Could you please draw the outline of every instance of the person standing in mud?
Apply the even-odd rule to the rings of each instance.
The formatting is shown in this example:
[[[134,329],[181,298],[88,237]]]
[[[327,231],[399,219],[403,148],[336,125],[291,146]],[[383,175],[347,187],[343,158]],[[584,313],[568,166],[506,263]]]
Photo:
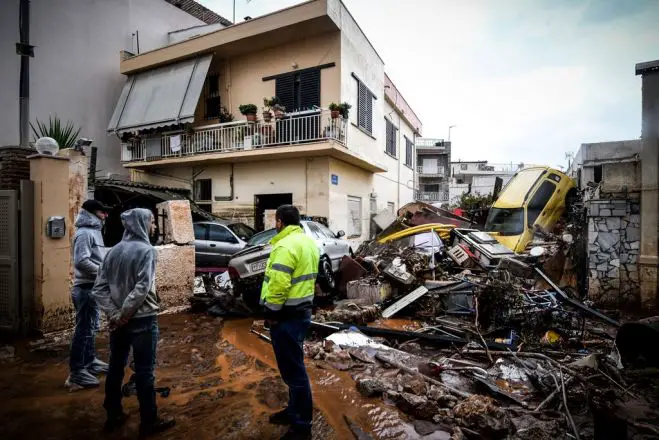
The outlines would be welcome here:
[[[100,386],[99,382],[95,375],[106,373],[109,365],[96,357],[95,344],[95,334],[99,328],[99,311],[96,303],[91,294],[97,275],[105,254],[105,248],[102,232],[103,223],[107,216],[108,208],[98,201],[94,200],[88,200],[83,203],[75,222],[76,230],[73,241],[73,253],[74,273],[73,286],[71,294],[75,312],[75,327],[70,350],[70,373],[65,383],[70,390]]]
[[[270,423],[291,426],[281,440],[311,439],[312,407],[312,396],[310,384],[304,363],[303,342],[311,321],[311,313],[319,261],[319,251],[316,243],[304,233],[300,225],[300,214],[297,208],[291,205],[282,205],[276,211],[276,228],[278,233],[270,242],[273,248],[267,263],[261,294],[261,302],[270,331],[273,348],[281,376],[289,389],[289,402],[286,408],[270,416]]]
[[[156,251],[150,243],[150,237],[155,231],[154,215],[147,209],[136,208],[124,212],[121,216],[125,231],[121,242],[111,249],[102,265],[92,294],[108,317],[110,326],[110,363],[106,382],[104,407],[107,413],[105,432],[113,432],[124,424],[128,416],[123,412],[121,388],[129,353],[132,346],[135,368],[135,380],[140,409],[140,437],[146,437],[167,430],[175,425],[175,420],[158,417],[154,385],[155,377],[156,350],[159,333],[157,317],[159,302],[155,289]]]

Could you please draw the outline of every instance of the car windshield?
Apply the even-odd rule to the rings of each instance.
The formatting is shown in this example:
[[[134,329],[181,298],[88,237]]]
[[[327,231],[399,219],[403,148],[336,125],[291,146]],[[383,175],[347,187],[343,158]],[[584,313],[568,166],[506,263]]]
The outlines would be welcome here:
[[[235,223],[227,225],[227,226],[232,232],[242,240],[247,241],[251,239],[255,235],[255,231],[247,225],[240,223]]]
[[[490,232],[497,232],[503,235],[517,235],[523,233],[524,229],[524,212],[523,208],[491,208],[488,217],[485,227],[485,231]]]
[[[266,230],[258,233],[252,236],[246,244],[250,246],[254,246],[268,243],[277,233],[276,229],[272,229]]]

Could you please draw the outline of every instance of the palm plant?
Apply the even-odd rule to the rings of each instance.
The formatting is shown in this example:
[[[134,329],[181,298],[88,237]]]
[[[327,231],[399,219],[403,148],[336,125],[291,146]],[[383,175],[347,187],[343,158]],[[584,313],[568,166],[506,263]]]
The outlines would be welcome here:
[[[30,124],[34,137],[34,141],[41,137],[49,137],[55,139],[61,149],[68,148],[73,148],[81,130],[80,127],[76,129],[74,123],[68,120],[64,126],[57,116],[49,116],[48,122],[46,123],[36,120],[36,127],[31,122]]]

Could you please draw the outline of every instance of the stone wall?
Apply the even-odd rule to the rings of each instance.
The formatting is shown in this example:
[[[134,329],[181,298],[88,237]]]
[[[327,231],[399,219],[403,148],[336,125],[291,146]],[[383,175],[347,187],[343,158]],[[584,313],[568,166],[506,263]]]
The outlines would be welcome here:
[[[0,190],[18,190],[20,186],[20,180],[30,180],[30,163],[27,157],[32,154],[36,153],[34,149],[6,146],[8,147],[0,147]]]
[[[640,303],[640,291],[638,262],[640,251],[640,192],[630,193],[601,193],[598,199],[589,201],[588,220],[589,290],[589,296],[600,306],[620,308],[636,308]]]

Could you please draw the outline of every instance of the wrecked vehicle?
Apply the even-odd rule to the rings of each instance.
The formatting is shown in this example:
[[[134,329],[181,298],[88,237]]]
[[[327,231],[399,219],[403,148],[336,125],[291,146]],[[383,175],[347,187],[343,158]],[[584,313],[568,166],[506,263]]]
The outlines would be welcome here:
[[[253,229],[243,223],[217,219],[213,221],[194,222],[195,248],[195,258],[197,267],[225,267],[233,255],[246,247],[250,239],[255,233]]]
[[[576,185],[573,179],[560,171],[549,167],[530,167],[517,172],[504,188],[490,210],[485,226],[485,231],[489,233],[505,246],[515,252],[522,252],[533,239],[536,227],[549,233],[564,213],[567,201],[576,191]]]
[[[270,241],[277,233],[275,229],[269,229],[253,236],[245,249],[235,254],[229,262],[229,273],[233,286],[233,292],[236,297],[242,297],[246,304],[254,309],[258,307],[260,296],[260,292],[267,261],[271,250]],[[306,234],[315,240],[318,245],[321,257],[318,272],[318,283],[322,291],[328,293],[333,293],[336,287],[336,278],[335,274],[338,270],[342,258],[353,253],[350,242],[341,238],[346,234],[341,230],[335,235],[330,229],[318,222],[302,220],[301,225]]]

